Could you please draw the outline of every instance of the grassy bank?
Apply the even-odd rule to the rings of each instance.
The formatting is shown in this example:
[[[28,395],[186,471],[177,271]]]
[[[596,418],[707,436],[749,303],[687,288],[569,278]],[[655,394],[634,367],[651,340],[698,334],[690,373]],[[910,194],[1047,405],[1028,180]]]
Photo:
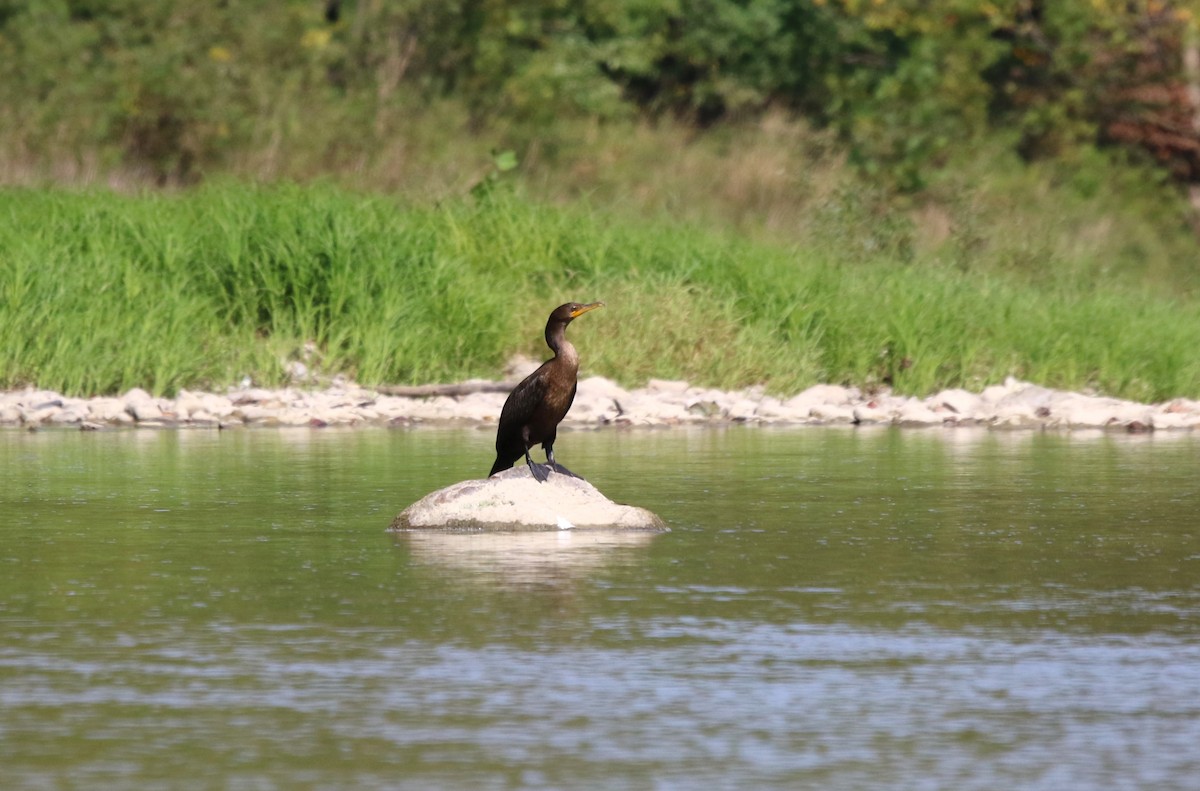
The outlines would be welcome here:
[[[872,226],[850,196],[832,194],[799,240],[787,244],[662,221],[639,221],[608,211],[546,207],[500,190],[487,200],[464,199],[417,207],[325,186],[256,188],[228,182],[186,193],[137,196],[16,189],[0,190],[0,388],[35,384],[73,394],[117,392],[137,385],[168,394],[179,388],[220,387],[248,376],[265,385],[283,382],[285,361],[308,354],[309,365],[325,373],[346,372],[365,384],[446,381],[473,376],[496,377],[511,353],[544,354],[540,334],[547,312],[562,301],[603,299],[609,306],[572,326],[587,371],[637,385],[653,375],[726,388],[761,383],[787,393],[820,381],[874,385],[890,381],[898,391],[919,394],[948,386],[978,387],[1014,375],[1055,387],[1086,388],[1145,401],[1200,394],[1200,312],[1187,280],[1191,264],[1150,274],[1136,254],[1086,242],[1090,232],[989,226],[934,244],[914,243],[911,226],[885,216]]]

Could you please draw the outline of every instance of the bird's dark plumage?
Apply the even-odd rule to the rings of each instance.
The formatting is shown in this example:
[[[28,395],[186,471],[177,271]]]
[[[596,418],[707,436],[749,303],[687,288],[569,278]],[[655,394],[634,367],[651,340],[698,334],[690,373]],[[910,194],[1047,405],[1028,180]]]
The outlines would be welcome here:
[[[551,313],[545,328],[545,340],[555,355],[518,384],[509,395],[501,412],[496,441],[496,459],[489,475],[505,470],[523,456],[536,480],[543,482],[548,478],[548,468],[562,474],[574,475],[556,462],[553,450],[558,425],[570,409],[576,393],[579,358],[575,348],[565,337],[566,326],[579,315],[604,305],[597,302],[588,304],[570,303],[560,306]],[[539,442],[546,454],[547,465],[533,463],[529,450]]]

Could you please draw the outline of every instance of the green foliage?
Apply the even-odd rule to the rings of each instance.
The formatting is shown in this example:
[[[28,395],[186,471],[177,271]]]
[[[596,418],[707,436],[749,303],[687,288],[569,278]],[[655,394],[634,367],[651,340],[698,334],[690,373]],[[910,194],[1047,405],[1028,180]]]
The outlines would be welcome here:
[[[26,145],[47,156],[97,147],[147,171],[160,182],[190,182],[217,163],[232,147],[247,144],[263,130],[254,128],[256,122],[282,123],[275,113],[296,111],[302,98],[328,90],[326,37],[313,27],[319,18],[312,3],[280,3],[269,16],[257,10],[257,4],[138,3],[133,0],[81,2],[52,1],[16,3],[0,29],[0,107],[25,110],[33,99],[33,114],[15,112]],[[40,137],[55,145],[50,151],[38,151]]]
[[[487,199],[498,186],[505,174],[517,169],[518,164],[517,155],[511,150],[507,149],[502,151],[492,151],[492,167],[470,190],[472,196],[479,200]]]
[[[1200,150],[1183,95],[1182,39],[1191,15],[1173,2],[906,0],[586,0],[478,0],[328,3],[304,1],[196,3],[123,0],[8,0],[0,13],[0,124],[12,158],[56,165],[63,158],[84,158],[141,169],[159,183],[192,183],[250,151],[268,165],[294,146],[306,147],[324,169],[343,167],[390,144],[402,124],[448,100],[465,109],[470,130],[500,129],[504,144],[523,149],[562,143],[567,119],[589,118],[600,122],[673,116],[705,128],[779,108],[839,132],[862,169],[890,189],[918,190],[960,149],[990,135],[1009,141],[1026,156],[1062,156],[1098,141],[1147,149],[1185,180],[1200,173]]]
[[[885,245],[847,259],[832,244],[798,248],[751,242],[678,224],[619,221],[614,215],[540,207],[507,190],[426,209],[322,187],[249,188],[225,183],[180,195],[131,197],[22,190],[0,190],[0,388],[34,384],[76,394],[117,392],[138,385],[158,392],[232,384],[247,375],[266,385],[282,382],[284,361],[305,353],[315,370],[352,375],[364,383],[444,381],[497,374],[511,352],[542,356],[541,330],[549,310],[567,299],[603,299],[609,306],[576,327],[588,372],[609,375],[634,386],[655,375],[726,388],[761,384],[785,394],[822,380],[894,388],[915,395],[948,386],[980,387],[1011,374],[1049,385],[1151,399],[1200,394],[1200,315],[1193,297],[1172,293],[1173,279],[1159,289],[1131,286],[1145,275],[1117,272],[1091,248],[1053,250],[1031,271],[1006,264],[1011,248],[993,239],[977,243],[973,267],[948,266],[943,251]],[[856,236],[859,219],[832,214],[817,237]]]

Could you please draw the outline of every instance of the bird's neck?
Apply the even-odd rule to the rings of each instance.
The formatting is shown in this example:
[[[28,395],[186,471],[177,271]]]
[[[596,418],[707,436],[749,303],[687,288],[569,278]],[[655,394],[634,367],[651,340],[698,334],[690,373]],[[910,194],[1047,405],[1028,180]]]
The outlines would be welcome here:
[[[546,343],[554,353],[555,358],[577,368],[579,361],[578,353],[575,348],[565,337],[565,324],[556,323],[547,326],[545,335]]]

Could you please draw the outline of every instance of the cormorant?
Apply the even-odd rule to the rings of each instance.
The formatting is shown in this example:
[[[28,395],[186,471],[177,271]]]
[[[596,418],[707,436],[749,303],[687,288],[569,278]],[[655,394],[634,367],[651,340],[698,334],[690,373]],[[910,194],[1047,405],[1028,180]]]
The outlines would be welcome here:
[[[553,450],[558,425],[570,409],[576,393],[579,357],[575,348],[565,337],[566,327],[572,320],[589,311],[603,306],[602,301],[588,304],[570,303],[559,306],[550,315],[545,328],[545,341],[555,355],[518,384],[509,395],[502,409],[496,439],[496,459],[489,476],[508,468],[523,455],[535,479],[543,483],[548,477],[548,468],[562,474],[578,477],[556,462]],[[547,465],[534,463],[529,450],[540,442],[547,458]]]

